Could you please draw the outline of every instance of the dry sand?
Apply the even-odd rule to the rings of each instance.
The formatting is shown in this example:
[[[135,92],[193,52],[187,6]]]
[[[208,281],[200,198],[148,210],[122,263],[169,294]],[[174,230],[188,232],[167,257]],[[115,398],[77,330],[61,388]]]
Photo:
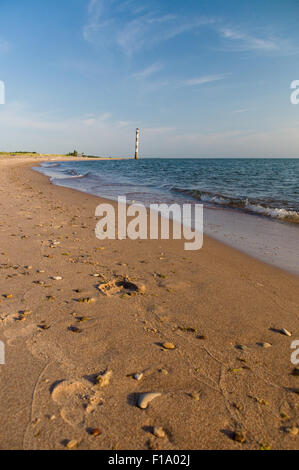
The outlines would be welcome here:
[[[0,227],[0,338],[6,347],[6,365],[0,365],[0,449],[64,449],[73,439],[75,449],[298,449],[299,437],[287,431],[299,425],[298,377],[292,375],[291,342],[299,338],[298,278],[260,262],[205,236],[203,249],[197,252],[183,251],[183,241],[101,241],[95,238],[95,209],[101,199],[50,184],[46,177],[30,170],[42,158],[2,157],[0,161],[1,222]],[[136,406],[139,395],[144,392],[161,392],[144,411]],[[110,296],[104,295],[96,286],[112,281]],[[132,293],[125,277],[138,286],[144,285],[146,289]],[[155,437],[153,431],[154,426],[163,428],[166,437]],[[245,443],[234,441],[235,432],[245,435]],[[176,349],[166,350],[160,345],[166,341],[173,343]],[[292,333],[291,338],[278,332],[283,327]],[[142,373],[140,381],[131,377],[133,373]],[[260,347],[261,342],[271,343],[271,348]],[[95,299],[90,303],[77,301],[84,298]]]

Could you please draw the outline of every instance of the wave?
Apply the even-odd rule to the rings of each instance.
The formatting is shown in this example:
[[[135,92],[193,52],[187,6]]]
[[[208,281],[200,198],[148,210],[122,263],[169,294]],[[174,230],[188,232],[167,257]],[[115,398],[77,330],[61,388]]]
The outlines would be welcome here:
[[[275,218],[281,219],[286,221],[295,223],[299,223],[299,212],[282,208],[274,208],[261,206],[261,205],[248,204],[244,207],[248,210],[252,212],[268,216]]]
[[[298,206],[293,207],[290,202],[286,202],[279,199],[279,196],[275,198],[268,197],[238,197],[222,194],[219,192],[203,191],[190,187],[183,187],[184,182],[181,187],[176,183],[164,181],[146,180],[145,185],[142,180],[134,181],[126,180],[123,175],[117,177],[112,179],[110,173],[98,172],[98,166],[95,171],[85,168],[76,168],[64,165],[57,162],[49,162],[43,165],[43,173],[50,177],[54,183],[70,186],[73,179],[73,186],[79,186],[79,181],[76,185],[74,180],[88,179],[83,185],[94,193],[98,193],[100,187],[107,197],[106,187],[110,196],[115,193],[124,194],[134,193],[134,199],[138,199],[138,195],[144,197],[150,200],[151,196],[157,197],[157,190],[160,197],[168,199],[171,193],[179,193],[194,198],[204,204],[216,207],[220,207],[234,209],[244,212],[268,217],[286,222],[290,222],[299,224],[299,213]]]
[[[89,173],[85,173],[87,174],[79,174],[66,176],[66,178],[84,178],[89,176]]]
[[[298,211],[281,207],[272,207],[262,202],[251,201],[247,198],[238,198],[230,197],[205,191],[186,189],[177,187],[173,187],[171,190],[189,195],[196,199],[208,204],[242,210],[246,212],[262,215],[294,223],[299,223],[299,213]]]
[[[41,167],[48,168],[57,167],[61,166],[60,163],[52,162],[54,163],[50,162],[43,162],[42,164],[41,162]]]
[[[76,174],[66,173],[57,173],[49,175],[48,173],[48,176],[50,176],[51,180],[56,180],[54,179],[61,180],[76,179],[80,179],[85,178],[89,176],[89,171],[88,173],[80,174],[74,173]]]

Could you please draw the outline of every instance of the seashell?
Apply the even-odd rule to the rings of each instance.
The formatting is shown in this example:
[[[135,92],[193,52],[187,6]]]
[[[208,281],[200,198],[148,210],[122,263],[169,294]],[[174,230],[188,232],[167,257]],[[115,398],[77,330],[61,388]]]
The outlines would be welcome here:
[[[138,407],[142,409],[146,409],[151,401],[160,396],[161,396],[161,393],[157,392],[152,392],[148,393],[143,393],[139,396],[138,403]]]
[[[293,336],[292,335],[289,331],[284,328],[282,328],[281,331],[281,333],[285,335],[291,337],[289,336]]]

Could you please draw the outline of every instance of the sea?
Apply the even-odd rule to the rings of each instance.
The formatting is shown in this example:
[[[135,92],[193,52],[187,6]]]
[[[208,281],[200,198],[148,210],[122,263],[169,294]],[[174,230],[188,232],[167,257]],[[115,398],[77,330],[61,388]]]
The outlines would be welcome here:
[[[128,202],[141,202],[148,206],[152,203],[201,203],[204,207],[204,233],[275,266],[299,274],[299,159],[281,158],[214,158],[157,158],[106,160],[89,160],[84,161],[45,162],[35,169],[49,177],[53,184],[67,187],[116,201],[118,196],[126,196]]]

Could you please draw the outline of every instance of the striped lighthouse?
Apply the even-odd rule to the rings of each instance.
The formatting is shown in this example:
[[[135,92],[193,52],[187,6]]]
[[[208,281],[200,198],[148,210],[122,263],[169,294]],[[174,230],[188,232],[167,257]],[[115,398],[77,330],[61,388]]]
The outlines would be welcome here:
[[[135,150],[135,160],[137,160],[139,155],[138,156],[139,148],[139,128],[137,128],[136,131],[136,135]]]

